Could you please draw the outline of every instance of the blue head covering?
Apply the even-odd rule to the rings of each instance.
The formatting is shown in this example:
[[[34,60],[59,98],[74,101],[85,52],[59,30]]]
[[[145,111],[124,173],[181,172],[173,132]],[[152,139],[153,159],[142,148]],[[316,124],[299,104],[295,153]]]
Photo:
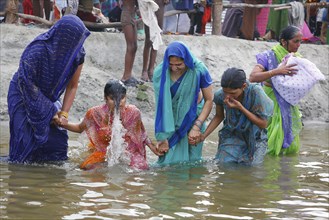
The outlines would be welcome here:
[[[187,131],[190,127],[190,125],[195,120],[197,108],[197,99],[200,88],[199,79],[200,81],[200,75],[194,66],[198,62],[184,43],[177,41],[168,45],[168,46],[165,52],[163,61],[155,70],[153,79],[153,83],[156,94],[156,98],[157,106],[155,124],[155,132],[158,140],[170,138],[169,143],[171,147],[181,138],[185,136]],[[171,88],[169,64],[169,58],[172,56],[182,58],[185,64],[188,68],[187,72],[184,77],[184,81],[179,86],[179,94],[174,98],[171,93],[170,86]],[[173,112],[173,106],[182,105],[185,106],[180,108],[180,112]],[[177,119],[178,115],[183,116],[179,119]],[[189,88],[186,88],[188,84]]]
[[[11,133],[10,156],[12,161],[23,161],[28,157],[30,153],[48,140],[50,123],[58,108],[55,103],[58,100],[73,76],[85,55],[83,47],[83,43],[90,33],[83,23],[77,16],[71,15],[66,15],[56,22],[54,26],[44,33],[35,38],[25,49],[21,57],[19,67],[12,80],[8,93],[8,110],[11,122]],[[31,138],[23,143],[14,143],[14,140],[19,141],[23,136],[25,132],[25,137]],[[15,136],[18,130],[25,130]],[[19,120],[22,123],[14,123]]]

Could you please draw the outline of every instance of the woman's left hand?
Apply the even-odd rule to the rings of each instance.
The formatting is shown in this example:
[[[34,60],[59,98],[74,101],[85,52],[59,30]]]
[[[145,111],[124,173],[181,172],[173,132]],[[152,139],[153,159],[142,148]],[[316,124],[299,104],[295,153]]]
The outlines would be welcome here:
[[[188,143],[191,145],[197,145],[200,141],[201,143],[201,131],[194,128],[195,127],[196,127],[194,124],[188,135]]]

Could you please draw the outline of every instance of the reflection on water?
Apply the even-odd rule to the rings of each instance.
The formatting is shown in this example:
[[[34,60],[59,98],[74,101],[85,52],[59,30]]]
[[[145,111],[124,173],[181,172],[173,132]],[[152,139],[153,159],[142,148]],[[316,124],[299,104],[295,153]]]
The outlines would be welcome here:
[[[204,157],[206,161],[195,164],[156,168],[141,172],[134,171],[123,165],[117,165],[92,171],[82,171],[77,168],[82,159],[80,155],[85,139],[81,136],[71,136],[70,149],[71,160],[61,165],[19,165],[0,163],[0,219],[7,219],[87,219],[179,219],[183,218],[206,219],[329,219],[329,194],[328,190],[329,178],[329,151],[328,147],[329,139],[329,125],[306,124],[301,136],[302,142],[302,150],[299,155],[287,157],[266,157],[264,164],[260,167],[232,166],[219,166],[213,163],[211,159],[215,154],[217,137],[213,135],[212,140],[208,141],[204,149]],[[8,129],[3,123],[1,127],[0,153],[5,156],[8,152]],[[150,163],[156,162],[156,157],[148,152]]]

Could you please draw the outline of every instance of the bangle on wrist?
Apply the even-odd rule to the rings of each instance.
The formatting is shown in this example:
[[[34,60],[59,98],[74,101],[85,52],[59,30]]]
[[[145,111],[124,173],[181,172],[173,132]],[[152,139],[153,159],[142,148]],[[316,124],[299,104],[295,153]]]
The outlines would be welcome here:
[[[59,116],[63,116],[64,118],[68,119],[68,112],[62,111],[60,111],[59,114]]]
[[[201,120],[197,119],[196,119],[194,123],[195,127],[196,126],[201,130],[203,122]]]

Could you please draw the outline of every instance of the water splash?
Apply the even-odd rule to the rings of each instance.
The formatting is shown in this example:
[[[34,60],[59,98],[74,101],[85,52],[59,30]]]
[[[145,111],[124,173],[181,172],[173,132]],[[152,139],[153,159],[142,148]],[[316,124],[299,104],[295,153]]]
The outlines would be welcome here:
[[[130,163],[130,158],[128,152],[126,152],[127,144],[124,139],[123,137],[126,132],[126,130],[123,126],[120,120],[119,110],[115,110],[114,118],[113,120],[112,129],[111,140],[109,146],[107,147],[106,160],[108,164],[109,168],[110,167],[121,162],[125,162],[123,163],[128,164]]]

